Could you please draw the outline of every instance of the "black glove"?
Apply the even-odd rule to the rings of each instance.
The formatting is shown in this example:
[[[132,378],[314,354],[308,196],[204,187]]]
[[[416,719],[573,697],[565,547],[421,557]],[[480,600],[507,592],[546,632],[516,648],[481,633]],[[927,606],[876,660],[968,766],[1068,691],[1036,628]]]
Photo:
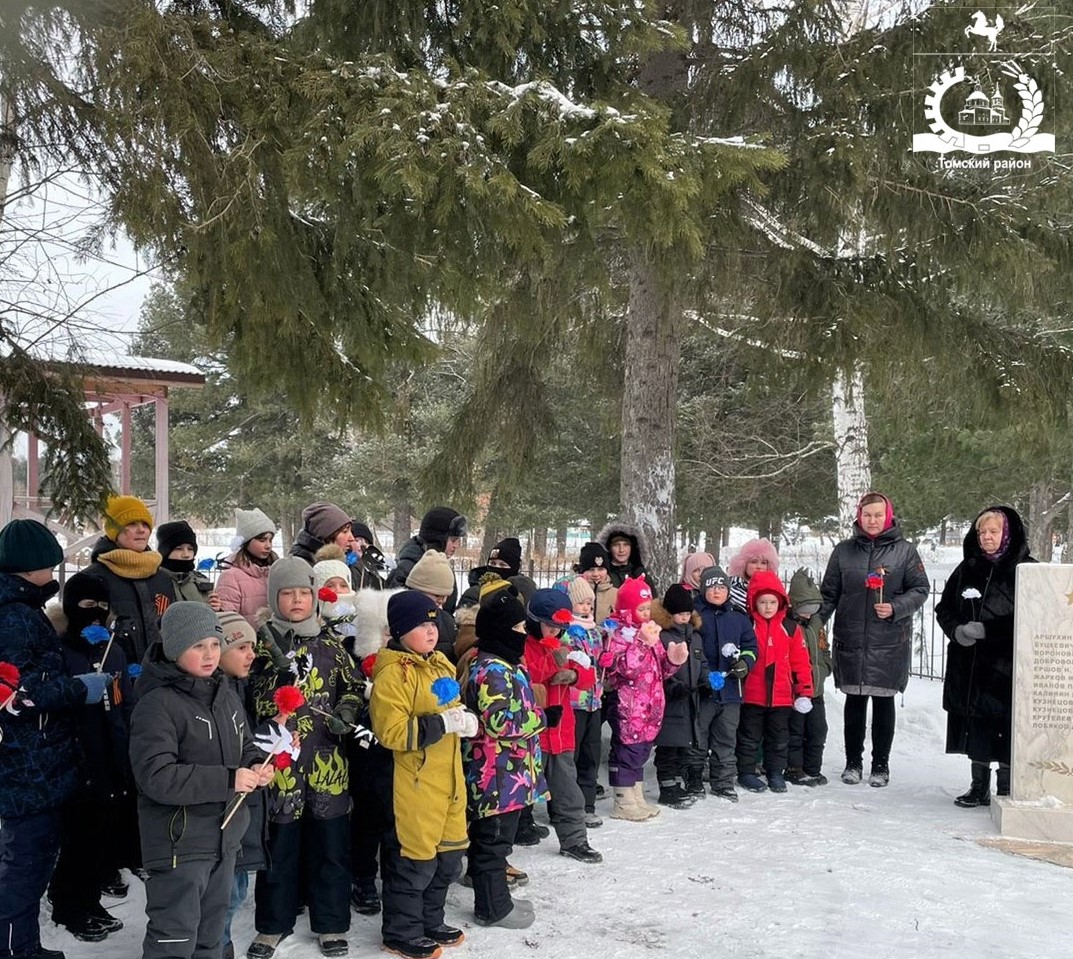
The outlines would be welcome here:
[[[749,669],[748,665],[743,659],[739,658],[728,668],[728,675],[732,676],[737,679],[742,680],[747,677]]]
[[[563,708],[560,704],[553,706],[547,706],[544,710],[548,729],[555,729],[559,724],[563,714]]]
[[[327,720],[327,729],[335,735],[344,735],[352,730],[357,724],[357,707],[350,702],[341,702],[335,707],[331,718]]]
[[[291,661],[287,654],[291,649],[291,633],[280,634],[270,623],[265,623],[258,632],[258,639],[271,659],[274,666],[281,671],[286,671],[290,669]]]

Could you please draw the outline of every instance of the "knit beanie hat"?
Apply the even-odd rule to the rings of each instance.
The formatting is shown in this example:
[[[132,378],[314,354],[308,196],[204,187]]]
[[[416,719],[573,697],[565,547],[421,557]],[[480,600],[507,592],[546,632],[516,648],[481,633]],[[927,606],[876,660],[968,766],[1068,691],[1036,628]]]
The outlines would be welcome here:
[[[414,590],[404,590],[390,597],[387,608],[388,628],[393,639],[399,641],[406,634],[423,623],[436,621],[439,610],[435,602],[421,592]]]
[[[366,524],[356,520],[351,522],[351,532],[354,537],[364,539],[368,544],[373,545],[375,541],[372,531]]]
[[[274,533],[276,529],[276,525],[261,509],[255,508],[250,510],[236,509],[235,516],[236,538],[232,545],[233,549],[237,550],[256,537],[269,532]]]
[[[706,552],[695,552],[687,555],[684,560],[682,570],[681,583],[687,585],[688,588],[693,588],[692,576],[695,571],[702,571],[710,567],[715,564],[715,560],[713,556]]]
[[[19,573],[53,568],[63,562],[63,552],[56,538],[46,526],[34,520],[24,519],[13,519],[0,532],[0,572]]]
[[[245,643],[256,643],[256,634],[253,628],[244,617],[234,611],[221,611],[216,614],[223,631],[223,637],[221,641],[221,655],[229,650]]]
[[[282,618],[280,612],[277,599],[279,592],[284,589],[308,589],[315,594],[313,568],[304,560],[295,556],[288,556],[280,559],[270,567],[268,582],[268,599],[270,607],[275,617]]]
[[[306,507],[302,512],[303,528],[316,539],[326,542],[336,533],[344,527],[349,527],[351,523],[349,515],[336,505],[328,502],[316,502]]]
[[[317,551],[315,557],[316,561],[313,567],[314,584],[317,591],[324,587],[330,579],[339,578],[347,582],[349,591],[352,582],[350,569],[344,559],[345,554],[340,547],[330,544]]]
[[[61,599],[62,609],[68,621],[67,636],[81,636],[82,630],[91,625],[106,623],[110,613],[110,595],[108,583],[101,577],[89,572],[83,571],[72,576],[65,584]]]
[[[447,539],[451,537],[465,537],[467,532],[467,523],[466,518],[454,510],[447,507],[434,507],[427,511],[421,522],[418,535],[426,544],[441,550],[445,549]]]
[[[222,648],[224,640],[223,629],[215,612],[206,603],[190,601],[179,601],[169,605],[160,622],[163,650],[166,659],[175,662],[188,649],[206,638],[215,637],[219,639]]]
[[[189,545],[193,547],[196,553],[198,546],[195,532],[186,521],[175,521],[161,524],[156,531],[157,550],[165,560],[173,550],[182,545]]]
[[[138,521],[146,523],[151,529],[154,525],[154,519],[145,503],[136,497],[127,495],[111,496],[106,502],[104,514],[104,529],[106,536],[114,541],[126,526]]]
[[[408,588],[440,596],[449,596],[456,587],[454,573],[445,554],[436,550],[430,549],[425,552],[409,573],[405,582]]]
[[[616,599],[616,613],[625,613],[631,618],[635,615],[637,608],[652,599],[652,592],[643,574],[635,578],[627,577],[618,591]]]
[[[719,586],[723,586],[729,589],[730,583],[729,577],[721,566],[715,565],[704,570],[701,575],[700,584],[700,588],[703,592],[713,587]]]
[[[569,581],[566,591],[573,606],[583,603],[594,603],[595,599],[595,592],[589,582],[581,576],[577,576]]]
[[[610,565],[609,555],[605,547],[597,542],[587,542],[581,549],[577,566],[577,571],[583,573],[590,569],[597,568],[607,569]]]
[[[508,537],[493,546],[488,556],[489,565],[493,560],[506,563],[506,570],[507,576],[519,575],[522,554],[520,541],[515,537]]]
[[[676,583],[669,587],[663,597],[662,604],[667,613],[672,615],[691,612],[694,605],[689,591],[680,584]]]

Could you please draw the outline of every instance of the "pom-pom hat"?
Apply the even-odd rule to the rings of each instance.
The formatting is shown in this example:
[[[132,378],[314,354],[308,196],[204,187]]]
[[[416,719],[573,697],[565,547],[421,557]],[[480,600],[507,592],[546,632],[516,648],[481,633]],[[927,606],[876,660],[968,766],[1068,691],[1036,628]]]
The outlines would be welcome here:
[[[561,630],[571,625],[573,619],[571,602],[567,594],[557,589],[546,588],[536,590],[530,600],[526,613],[527,627],[531,635],[539,636],[538,625],[543,624]]]

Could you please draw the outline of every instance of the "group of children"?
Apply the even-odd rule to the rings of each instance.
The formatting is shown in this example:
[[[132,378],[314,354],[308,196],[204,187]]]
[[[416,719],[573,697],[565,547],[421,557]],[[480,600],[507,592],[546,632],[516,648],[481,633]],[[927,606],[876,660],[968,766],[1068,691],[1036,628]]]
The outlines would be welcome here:
[[[438,582],[445,555],[428,549],[407,576],[407,589],[372,594],[356,589],[342,551],[276,558],[262,566],[267,614],[255,620],[220,606],[211,587],[192,581],[190,597],[169,603],[141,663],[128,662],[119,643],[95,653],[111,622],[107,585],[87,572],[70,579],[64,597],[68,646],[82,654],[72,665],[88,690],[80,724],[110,742],[105,760],[127,786],[92,807],[98,823],[124,813],[135,787],[148,921],[143,947],[146,959],[232,957],[231,922],[255,871],[255,938],[246,951],[248,959],[271,959],[304,908],[323,956],[347,955],[351,904],[364,913],[382,912],[383,950],[411,959],[433,959],[466,937],[444,919],[447,888],[465,870],[477,925],[525,928],[535,920],[532,904],[511,894],[526,877],[507,862],[515,843],[533,844],[550,833],[531,814],[544,800],[562,855],[585,864],[602,862],[587,833],[599,825],[602,724],[610,724],[611,818],[637,822],[660,813],[643,795],[644,768],[654,747],[660,804],[680,810],[705,795],[705,773],[713,795],[737,802],[736,789],[786,791],[786,782],[820,785],[824,741],[823,682],[830,667],[815,585],[805,570],[795,572],[787,595],[763,540],[734,578],[703,553],[687,556],[680,580],[656,600],[637,557],[612,535],[613,553],[600,542],[585,544],[575,574],[547,589],[528,588],[498,548],[475,587],[474,647],[462,657],[443,637],[448,582]],[[97,917],[82,927],[98,940],[122,925],[100,907],[100,874],[64,885],[63,877],[89,855],[78,821],[71,821],[67,870],[56,870],[53,909]],[[196,542],[185,523],[158,537],[169,573],[189,577]],[[260,513],[247,540],[266,540]],[[91,888],[90,902],[75,903],[77,890]],[[116,857],[96,866],[130,865]]]

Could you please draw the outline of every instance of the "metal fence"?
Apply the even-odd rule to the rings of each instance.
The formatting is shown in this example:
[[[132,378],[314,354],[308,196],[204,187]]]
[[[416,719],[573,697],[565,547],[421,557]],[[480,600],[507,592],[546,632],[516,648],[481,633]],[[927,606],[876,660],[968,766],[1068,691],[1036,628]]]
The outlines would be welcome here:
[[[914,616],[912,623],[912,653],[910,674],[915,677],[938,680],[942,680],[945,675],[947,640],[935,620],[933,611],[941,596],[946,580],[933,579],[927,600]],[[521,572],[534,580],[539,587],[549,587],[564,576],[572,575],[572,566],[569,561],[548,559],[541,561],[523,560]],[[467,587],[469,570],[480,563],[464,559],[459,563],[457,556],[454,562],[460,592]],[[822,571],[812,571],[818,582],[822,575]],[[789,586],[789,577],[783,573],[784,586]]]

